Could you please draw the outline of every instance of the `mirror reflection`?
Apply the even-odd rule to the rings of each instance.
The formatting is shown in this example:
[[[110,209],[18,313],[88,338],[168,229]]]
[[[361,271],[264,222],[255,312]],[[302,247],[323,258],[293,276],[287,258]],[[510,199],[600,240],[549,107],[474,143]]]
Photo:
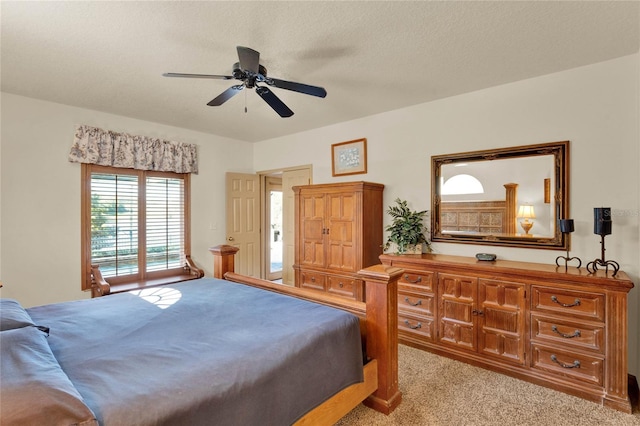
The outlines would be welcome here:
[[[557,224],[559,219],[566,218],[568,206],[562,195],[566,193],[567,180],[565,175],[568,156],[568,142],[554,143],[456,154],[432,157],[433,206],[432,215],[432,240],[439,241],[508,245],[561,249],[565,248],[566,238],[559,231]]]

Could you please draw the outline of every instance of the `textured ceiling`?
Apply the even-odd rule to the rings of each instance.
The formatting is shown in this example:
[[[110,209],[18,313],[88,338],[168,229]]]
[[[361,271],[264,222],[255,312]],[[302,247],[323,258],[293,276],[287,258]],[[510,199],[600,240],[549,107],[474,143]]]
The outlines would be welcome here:
[[[105,2],[85,1],[63,2],[1,1],[1,91],[200,131],[246,141],[259,141],[455,95],[636,53],[639,48],[639,2],[551,1],[487,2],[313,1],[309,2],[241,1]],[[236,45],[248,46],[261,52],[261,62],[272,77],[325,87],[329,95],[323,99],[279,89],[272,89],[296,114],[291,118],[280,118],[254,91],[246,90],[218,108],[205,105],[234,82],[230,81],[161,77],[164,72],[215,74],[230,74],[232,64],[237,61]]]

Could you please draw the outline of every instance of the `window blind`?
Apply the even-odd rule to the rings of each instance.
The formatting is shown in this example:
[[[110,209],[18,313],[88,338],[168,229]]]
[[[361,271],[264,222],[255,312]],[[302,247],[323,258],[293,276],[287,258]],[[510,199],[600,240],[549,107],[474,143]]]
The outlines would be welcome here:
[[[180,268],[184,265],[185,251],[185,202],[184,179],[152,176],[141,177],[146,172],[112,173],[92,172],[91,177],[91,264],[98,264],[104,277],[138,276],[143,279],[147,272],[161,271]]]
[[[146,183],[146,271],[153,271],[176,268],[183,265],[184,254],[183,250],[184,244],[184,185],[182,179],[178,179],[155,177],[148,177]]]
[[[138,269],[138,178],[134,175],[103,174],[95,173],[91,175],[91,263],[100,265],[101,271],[105,277],[136,274]]]

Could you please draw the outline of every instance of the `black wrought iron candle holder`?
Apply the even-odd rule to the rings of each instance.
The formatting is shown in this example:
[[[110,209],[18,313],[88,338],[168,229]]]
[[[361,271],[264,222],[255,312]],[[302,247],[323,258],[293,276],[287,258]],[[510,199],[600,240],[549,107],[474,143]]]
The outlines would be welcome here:
[[[574,260],[577,260],[578,264],[577,268],[580,269],[582,261],[577,257],[569,257],[569,247],[567,243],[567,253],[566,257],[564,256],[558,256],[556,259],[556,264],[558,267],[561,266],[561,261],[564,260],[565,271],[568,270],[568,263]],[[563,234],[567,234],[573,232],[574,232],[574,221],[571,219],[563,219],[559,221],[559,226],[560,230]]]
[[[601,235],[601,258],[588,263],[586,267],[590,273],[595,273],[598,269],[598,267],[604,267],[607,274],[610,268],[612,268],[614,277],[615,277],[620,268],[618,263],[612,260],[605,260],[605,236],[612,233],[611,209],[608,207],[604,207],[600,208],[594,208],[594,234]]]

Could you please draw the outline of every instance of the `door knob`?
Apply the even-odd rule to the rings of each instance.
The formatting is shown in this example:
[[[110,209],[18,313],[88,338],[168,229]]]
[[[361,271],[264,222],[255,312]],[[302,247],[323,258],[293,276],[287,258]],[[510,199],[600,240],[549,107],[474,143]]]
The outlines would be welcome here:
[[[234,241],[234,238],[232,237],[228,237],[228,241],[231,241],[229,242]]]

